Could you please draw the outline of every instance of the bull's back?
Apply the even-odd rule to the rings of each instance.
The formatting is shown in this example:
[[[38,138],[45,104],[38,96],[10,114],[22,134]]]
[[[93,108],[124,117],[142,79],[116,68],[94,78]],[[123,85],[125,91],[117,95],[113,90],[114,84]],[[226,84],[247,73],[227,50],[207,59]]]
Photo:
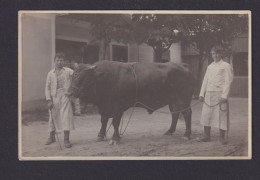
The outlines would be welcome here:
[[[138,81],[140,82],[140,88],[144,87],[148,85],[149,86],[157,89],[161,89],[166,86],[178,85],[181,86],[189,85],[193,83],[192,76],[190,72],[186,67],[181,64],[169,63],[139,63],[135,65],[136,72],[138,77]]]
[[[187,67],[183,66],[182,64],[170,63],[128,63],[124,63],[112,61],[100,61],[96,63],[97,67],[97,71],[101,71],[106,73],[105,81],[109,83],[114,89],[116,85],[123,91],[127,91],[123,88],[130,88],[132,85],[137,86],[138,90],[145,93],[154,92],[161,92],[170,87],[174,90],[175,89],[180,91],[185,88],[193,88],[194,84],[194,79]],[[119,85],[124,84],[123,87]]]
[[[188,69],[180,64],[170,63],[125,63],[110,61],[101,61],[96,63],[97,67],[97,71],[102,71],[106,73],[103,83],[106,83],[106,88],[101,89],[102,93],[104,96],[102,99],[110,103],[112,101],[104,99],[110,97],[114,103],[118,103],[119,102],[125,104],[125,107],[132,105],[136,99],[140,102],[145,104],[155,109],[162,107],[168,104],[171,99],[177,97],[190,99],[191,95],[193,91],[193,82],[191,74]],[[100,86],[104,87],[103,85]]]

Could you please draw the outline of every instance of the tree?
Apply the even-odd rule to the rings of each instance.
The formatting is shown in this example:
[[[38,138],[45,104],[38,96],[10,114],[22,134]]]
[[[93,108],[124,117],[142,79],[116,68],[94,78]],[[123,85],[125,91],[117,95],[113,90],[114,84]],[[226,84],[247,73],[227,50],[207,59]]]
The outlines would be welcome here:
[[[155,62],[164,62],[166,61],[162,59],[162,54],[168,50],[171,47],[172,43],[180,41],[181,37],[180,32],[179,34],[178,28],[180,25],[180,17],[182,16],[176,15],[175,16],[164,14],[159,15],[157,14],[133,14],[132,17],[132,21],[133,21],[135,25],[134,36],[137,42],[140,43],[145,43],[153,48],[153,49],[155,53]]]
[[[198,52],[199,56],[198,74],[196,75],[197,83],[196,95],[198,93],[202,79],[202,70],[203,62],[209,58],[209,52],[212,46],[217,44],[222,45],[225,49],[225,55],[228,57],[232,55],[231,48],[231,44],[233,39],[242,33],[248,33],[248,14],[134,14],[130,15],[122,14],[69,14],[68,16],[74,19],[87,21],[91,23],[90,33],[103,43],[103,53],[102,57],[105,58],[106,50],[112,39],[118,42],[130,42],[145,43],[153,48],[155,55],[155,62],[165,62],[162,58],[162,54],[169,49],[174,42],[181,42],[182,46],[194,48]]]
[[[197,79],[197,83],[196,94],[198,95],[200,87],[202,80],[202,69],[203,61],[210,59],[210,55],[209,54],[210,50],[213,45],[219,45],[223,46],[225,51],[224,54],[225,57],[229,59],[232,54],[231,46],[232,44],[232,40],[239,35],[243,33],[248,33],[248,15],[230,14],[212,14],[208,15],[204,14],[199,15],[183,15],[183,22],[181,31],[182,31],[184,35],[182,41],[183,45],[192,47],[198,50],[199,56],[199,61]]]
[[[143,42],[152,47],[153,47],[155,54],[155,62],[161,62],[162,53],[168,50],[173,42],[180,41],[183,46],[195,49],[199,55],[199,59],[196,94],[197,94],[201,83],[202,69],[203,61],[209,58],[209,52],[212,46],[217,44],[224,46],[226,56],[231,56],[231,44],[233,39],[240,34],[248,32],[248,16],[241,14],[136,14],[131,17],[136,26],[136,39],[141,43]]]

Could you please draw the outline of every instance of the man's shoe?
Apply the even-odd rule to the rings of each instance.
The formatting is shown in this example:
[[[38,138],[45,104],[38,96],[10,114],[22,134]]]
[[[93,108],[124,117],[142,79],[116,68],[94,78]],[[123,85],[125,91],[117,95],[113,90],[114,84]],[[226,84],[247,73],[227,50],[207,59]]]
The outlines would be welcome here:
[[[56,141],[55,136],[55,131],[51,131],[50,134],[50,136],[47,140],[45,144],[46,145],[48,145],[54,143]]]
[[[71,145],[69,139],[69,135],[70,131],[64,131],[64,144],[66,148],[69,148],[73,146]]]
[[[200,142],[210,142],[211,140],[210,135],[211,127],[209,126],[204,126],[204,137],[202,138],[196,139]]]
[[[220,129],[219,132],[220,130],[220,142],[223,146],[224,145],[228,144],[228,142],[225,138],[225,130]]]

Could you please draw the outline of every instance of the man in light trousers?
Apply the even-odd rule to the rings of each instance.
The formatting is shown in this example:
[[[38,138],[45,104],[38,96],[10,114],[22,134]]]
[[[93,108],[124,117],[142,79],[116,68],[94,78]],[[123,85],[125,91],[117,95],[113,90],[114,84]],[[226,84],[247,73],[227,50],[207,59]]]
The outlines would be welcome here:
[[[71,146],[69,139],[70,131],[74,129],[73,114],[70,98],[67,95],[67,91],[70,86],[73,73],[72,69],[64,67],[64,53],[57,53],[54,58],[55,68],[50,71],[47,76],[45,91],[46,98],[48,105],[49,110],[50,108],[49,121],[49,126],[50,136],[45,144],[47,145],[51,144],[56,141],[55,138],[55,133],[59,131],[64,131],[64,144],[66,148],[70,148]]]
[[[211,140],[210,135],[211,127],[219,128],[220,134],[220,141],[222,145],[227,144],[227,141],[225,137],[226,132],[229,126],[228,108],[228,97],[231,85],[233,78],[233,72],[232,68],[230,64],[222,60],[223,49],[219,46],[214,46],[211,50],[211,54],[214,61],[208,66],[201,88],[199,100],[205,102],[203,106],[202,112],[201,119],[200,123],[204,126],[204,137],[199,139],[199,141],[204,142],[208,142]]]

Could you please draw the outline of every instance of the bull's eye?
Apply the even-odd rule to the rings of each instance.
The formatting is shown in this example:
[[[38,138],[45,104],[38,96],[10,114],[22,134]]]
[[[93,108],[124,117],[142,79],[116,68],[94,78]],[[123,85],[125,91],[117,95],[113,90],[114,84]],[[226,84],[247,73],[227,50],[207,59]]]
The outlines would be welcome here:
[[[73,75],[74,79],[75,78],[79,75],[78,74],[76,71]]]

